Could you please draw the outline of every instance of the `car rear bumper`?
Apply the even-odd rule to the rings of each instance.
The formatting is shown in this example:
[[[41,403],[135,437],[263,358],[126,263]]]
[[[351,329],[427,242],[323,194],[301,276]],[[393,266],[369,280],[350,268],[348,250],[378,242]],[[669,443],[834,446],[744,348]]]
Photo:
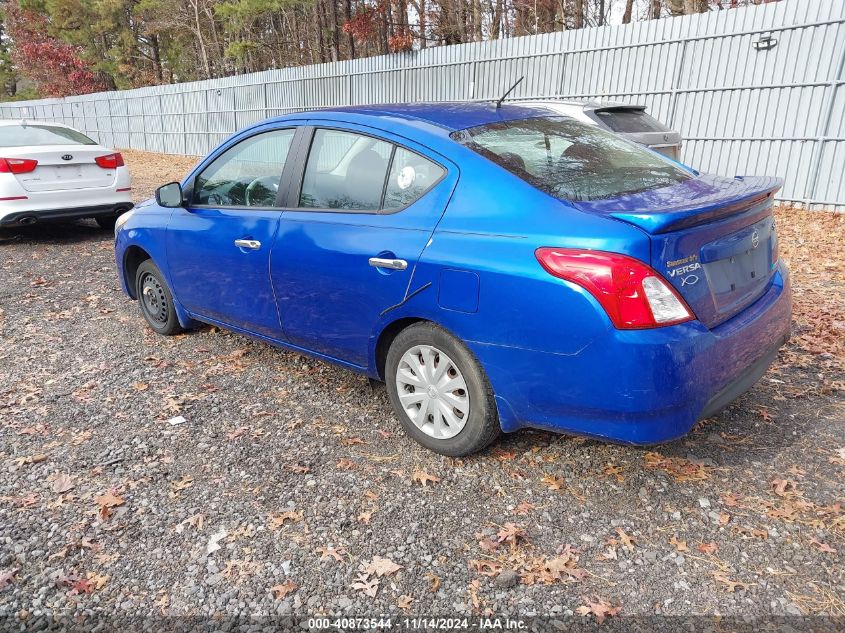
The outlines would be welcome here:
[[[572,356],[496,345],[470,344],[485,367],[496,395],[502,427],[505,432],[530,427],[590,436],[632,444],[652,444],[675,439],[687,433],[699,419],[713,415],[756,383],[775,359],[779,347],[789,339],[792,301],[788,273],[781,262],[768,291],[749,308],[711,330],[696,321],[652,330],[609,330]]]
[[[93,205],[75,208],[38,210],[32,211],[28,210],[0,213],[0,226],[26,225],[44,222],[88,218],[107,217],[116,215],[132,208],[132,201],[126,201],[107,204]]]

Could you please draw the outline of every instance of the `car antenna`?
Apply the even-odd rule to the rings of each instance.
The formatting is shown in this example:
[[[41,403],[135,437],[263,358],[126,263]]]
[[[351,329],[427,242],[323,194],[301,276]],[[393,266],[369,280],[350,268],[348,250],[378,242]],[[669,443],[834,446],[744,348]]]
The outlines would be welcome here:
[[[502,103],[513,90],[524,80],[524,76],[521,76],[502,96],[496,103],[496,110],[500,109]]]

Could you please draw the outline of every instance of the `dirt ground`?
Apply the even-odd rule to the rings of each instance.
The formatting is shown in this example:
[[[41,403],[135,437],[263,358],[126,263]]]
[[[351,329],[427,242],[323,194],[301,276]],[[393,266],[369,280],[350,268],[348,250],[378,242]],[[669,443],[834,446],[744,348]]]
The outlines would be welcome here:
[[[1,231],[0,239],[0,615],[35,629],[51,613],[92,621],[100,614],[220,617],[224,615],[545,615],[575,622],[622,621],[628,616],[693,615],[753,616],[845,615],[845,485],[845,215],[782,208],[776,213],[782,253],[792,270],[795,299],[794,336],[768,374],[749,393],[681,440],[647,450],[529,431],[505,436],[486,452],[466,459],[439,458],[404,437],[384,393],[355,374],[211,327],[165,339],[145,329],[136,305],[120,292],[113,259],[112,235],[89,222]],[[125,151],[138,198],[149,196],[156,185],[180,178],[196,159],[144,154]]]

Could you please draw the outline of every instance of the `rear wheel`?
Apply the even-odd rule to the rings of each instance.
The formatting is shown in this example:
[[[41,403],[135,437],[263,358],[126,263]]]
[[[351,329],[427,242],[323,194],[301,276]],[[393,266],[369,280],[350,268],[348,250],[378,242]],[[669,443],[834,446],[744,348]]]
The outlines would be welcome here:
[[[143,316],[149,326],[157,333],[168,336],[176,334],[183,331],[176,314],[172,294],[161,272],[153,262],[148,259],[141,263],[137,269],[135,281],[136,293]]]
[[[392,404],[406,433],[422,445],[437,453],[449,456],[461,456],[476,452],[488,446],[501,433],[492,389],[480,363],[461,341],[432,323],[418,323],[403,330],[392,343],[387,356],[385,375],[388,393]]]
[[[113,230],[116,222],[117,216],[115,215],[113,216],[103,216],[95,218],[96,223],[103,229],[109,229]]]

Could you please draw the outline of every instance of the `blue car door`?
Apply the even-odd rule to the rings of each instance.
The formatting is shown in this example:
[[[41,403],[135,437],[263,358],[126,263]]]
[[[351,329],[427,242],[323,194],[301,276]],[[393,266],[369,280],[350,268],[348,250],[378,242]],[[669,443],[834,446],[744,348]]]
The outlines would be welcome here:
[[[403,301],[409,289],[415,265],[446,207],[458,177],[457,170],[444,159],[406,141],[349,124],[308,121],[313,126],[307,158],[303,153],[301,187],[292,187],[280,223],[276,244],[271,255],[271,274],[286,338],[294,345],[362,367],[367,365],[369,342],[382,311]]]
[[[184,208],[175,208],[167,229],[168,267],[175,296],[188,311],[199,318],[277,339],[284,339],[269,275],[269,259],[281,214],[278,200],[281,179],[297,128],[263,130],[229,145],[204,165],[186,189],[187,202]]]

